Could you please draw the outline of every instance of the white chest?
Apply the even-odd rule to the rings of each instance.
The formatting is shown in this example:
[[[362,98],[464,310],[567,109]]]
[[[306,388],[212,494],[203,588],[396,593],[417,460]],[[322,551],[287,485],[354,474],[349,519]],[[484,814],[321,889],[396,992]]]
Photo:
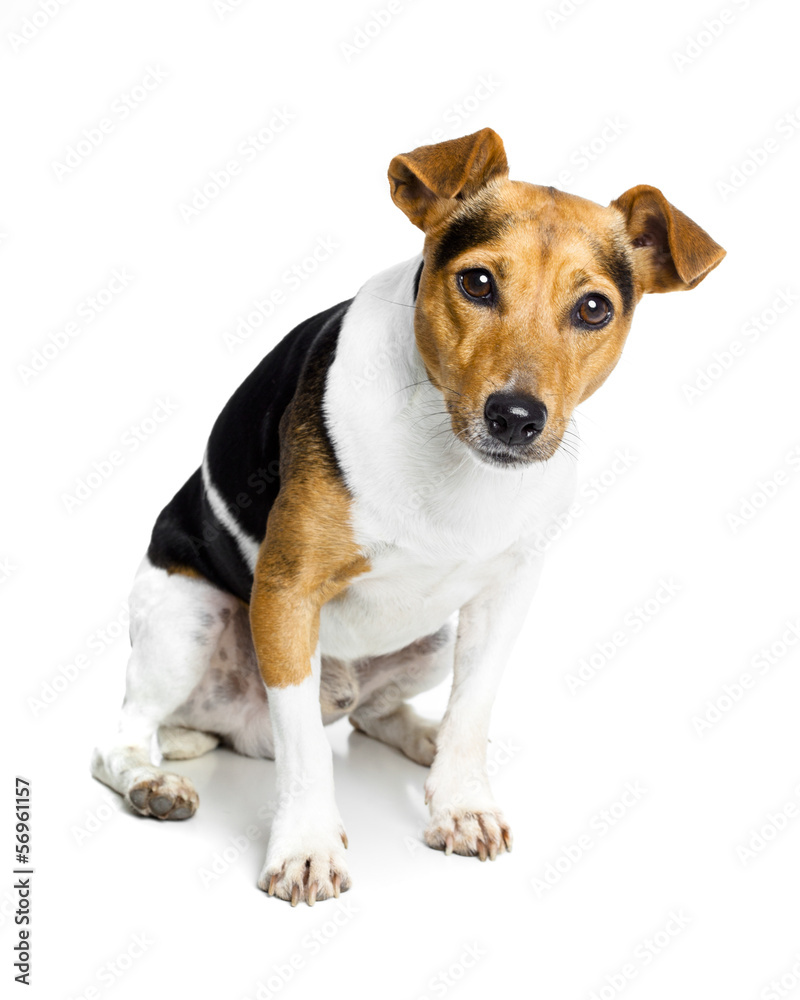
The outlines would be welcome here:
[[[348,660],[380,655],[398,650],[418,639],[437,632],[451,615],[480,591],[485,582],[487,574],[498,571],[500,558],[489,564],[457,560],[436,562],[409,551],[392,547],[372,556],[370,572],[355,580],[345,592],[323,607],[320,626],[320,641],[322,653]]]
[[[453,435],[440,392],[427,381],[414,341],[412,310],[396,305],[410,296],[415,261],[374,278],[359,294],[345,319],[326,385],[326,422],[353,499],[352,524],[357,542],[370,561],[371,569],[322,610],[320,637],[322,652],[348,659],[393,651],[437,630],[456,611],[503,572],[519,547],[545,528],[569,501],[574,489],[575,468],[571,458],[559,452],[550,460],[518,471],[481,465]]]

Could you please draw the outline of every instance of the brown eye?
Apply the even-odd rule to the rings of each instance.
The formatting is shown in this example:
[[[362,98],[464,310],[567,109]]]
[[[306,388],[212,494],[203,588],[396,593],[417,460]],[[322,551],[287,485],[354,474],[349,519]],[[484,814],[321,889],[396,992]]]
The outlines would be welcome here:
[[[582,298],[576,307],[576,316],[580,324],[591,327],[599,327],[606,324],[611,317],[612,313],[611,303],[605,297],[595,293],[589,293]]]
[[[460,287],[469,298],[491,304],[494,298],[494,283],[492,277],[488,271],[478,268],[474,268],[459,273],[457,277]]]

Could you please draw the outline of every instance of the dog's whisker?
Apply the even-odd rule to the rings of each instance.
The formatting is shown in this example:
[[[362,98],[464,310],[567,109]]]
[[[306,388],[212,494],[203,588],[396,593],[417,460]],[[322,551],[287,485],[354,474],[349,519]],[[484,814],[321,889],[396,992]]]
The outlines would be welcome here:
[[[424,420],[430,419],[434,417],[445,416],[450,415],[445,411],[439,411],[435,413],[424,414],[412,422],[411,426],[416,427]]]
[[[413,309],[416,309],[416,303],[408,303],[400,302],[382,297],[373,292],[367,292],[371,297],[386,303]]]
[[[93,775],[122,794],[135,812],[159,820],[188,820],[200,801],[190,780],[152,763],[156,748],[166,760],[198,757],[224,740],[243,754],[275,758],[278,789],[301,786],[278,802],[259,888],[294,905],[337,897],[351,886],[343,851],[349,843],[335,804],[330,748],[322,727],[348,715],[360,754],[367,736],[382,741],[433,772],[424,796],[431,815],[423,837],[431,847],[491,860],[512,847],[511,833],[483,783],[464,780],[486,766],[486,737],[505,633],[518,630],[536,579],[529,543],[569,497],[572,468],[584,446],[574,400],[590,395],[616,363],[640,294],[695,286],[725,255],[712,238],[647,184],[631,188],[606,209],[555,189],[508,182],[504,144],[491,128],[403,154],[389,164],[392,200],[427,237],[423,255],[370,279],[353,298],[298,324],[238,388],[215,425],[200,466],[159,516],[131,596],[132,667],[120,732],[92,755]],[[443,725],[417,717],[408,700],[438,683],[457,665]],[[412,311],[391,314],[382,303]]]

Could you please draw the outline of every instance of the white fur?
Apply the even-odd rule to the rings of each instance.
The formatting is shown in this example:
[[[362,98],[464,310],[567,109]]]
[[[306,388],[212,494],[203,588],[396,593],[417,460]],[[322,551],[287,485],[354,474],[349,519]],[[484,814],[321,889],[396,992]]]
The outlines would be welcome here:
[[[361,289],[344,321],[326,386],[326,421],[353,500],[352,522],[359,546],[370,557],[371,571],[356,579],[341,597],[323,608],[320,633],[323,651],[339,656],[370,655],[403,645],[436,628],[453,612],[462,609],[455,653],[454,687],[437,740],[437,752],[426,788],[433,818],[425,836],[429,843],[462,853],[495,854],[510,842],[510,834],[490,792],[485,762],[489,716],[500,674],[526,614],[542,564],[533,544],[575,492],[575,462],[560,449],[550,460],[517,471],[483,464],[452,434],[442,395],[428,380],[414,338],[413,284],[420,257],[378,274]]]
[[[207,454],[204,454],[202,466],[202,478],[205,491],[211,507],[216,517],[234,539],[246,563],[252,572],[255,568],[260,546],[259,542],[250,536],[239,524],[233,516],[221,495],[211,479]]]
[[[480,462],[452,433],[441,393],[428,382],[414,340],[413,280],[420,260],[416,258],[373,277],[359,292],[343,322],[326,389],[326,422],[353,501],[352,530],[372,568],[322,608],[319,646],[306,679],[300,685],[264,690],[259,678],[245,611],[240,603],[204,581],[168,574],[143,563],[131,602],[133,647],[121,733],[95,753],[94,774],[155,816],[166,800],[176,802],[172,819],[197,806],[194,790],[152,765],[149,754],[160,726],[219,734],[242,752],[276,757],[279,804],[259,885],[287,899],[316,883],[319,899],[348,887],[348,877],[342,854],[343,828],[334,799],[331,752],[322,725],[342,714],[320,717],[320,686],[334,657],[361,695],[351,718],[356,727],[428,765],[436,752],[426,790],[432,807],[427,843],[466,854],[494,855],[510,844],[510,834],[489,790],[485,761],[489,715],[500,673],[523,620],[539,574],[541,559],[532,543],[566,505],[574,492],[574,463],[562,452],[522,470],[495,468]],[[403,700],[437,683],[454,664],[454,685],[441,728],[420,719]],[[204,485],[216,514],[253,567],[259,546],[231,516],[203,464]],[[207,750],[214,740],[182,737],[176,756]],[[451,620],[459,621],[454,650]]]
[[[215,649],[224,627],[221,611],[226,607],[230,616],[236,600],[203,581],[176,574],[171,576],[145,559],[138,570],[129,602],[132,650],[126,678],[126,696],[118,733],[107,738],[94,752],[91,766],[95,777],[121,793],[138,812],[163,818],[185,818],[197,808],[197,796],[189,780],[162,771],[156,764],[161,753],[156,737],[161,724],[180,725],[183,720],[174,716],[201,682],[209,667],[209,649]],[[172,807],[161,813],[150,807],[153,798],[172,801]]]
[[[518,471],[481,464],[451,432],[441,393],[428,382],[414,340],[413,309],[400,303],[413,304],[413,280],[419,257],[377,275],[360,290],[344,321],[326,388],[326,419],[345,480],[354,498],[352,520],[358,544],[371,561],[371,572],[357,578],[341,598],[324,606],[320,635],[323,653],[350,658],[387,652],[433,631],[484,588],[491,578],[504,574],[514,551],[529,544],[567,504],[575,489],[575,462],[560,450],[549,460]],[[368,359],[386,359],[371,366],[377,377],[364,379]]]
[[[319,694],[321,667],[320,651],[318,647],[311,662],[311,674],[298,685],[267,689],[274,736],[278,783],[278,810],[272,826],[266,860],[258,881],[259,887],[291,901],[293,888],[316,885],[318,898],[329,898],[338,894],[339,888],[334,889],[334,879],[337,875],[341,888],[349,888],[349,877],[343,855],[345,839],[344,828],[335,803],[331,749],[322,729]]]

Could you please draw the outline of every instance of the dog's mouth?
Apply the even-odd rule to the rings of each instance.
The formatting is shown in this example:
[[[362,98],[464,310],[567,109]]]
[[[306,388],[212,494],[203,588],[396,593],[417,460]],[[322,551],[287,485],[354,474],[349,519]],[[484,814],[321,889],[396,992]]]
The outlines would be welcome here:
[[[536,463],[546,461],[556,453],[561,442],[559,438],[552,435],[541,436],[526,444],[510,445],[505,444],[480,431],[464,429],[458,430],[454,428],[455,434],[467,447],[473,457],[481,464],[498,468],[521,469]]]
[[[518,470],[550,459],[558,450],[562,442],[565,421],[561,418],[548,420],[545,404],[537,404],[539,411],[532,413],[533,401],[528,405],[521,397],[510,401],[514,405],[506,409],[506,414],[490,411],[484,403],[481,413],[459,401],[448,399],[446,404],[453,434],[466,447],[473,459],[483,466]]]

